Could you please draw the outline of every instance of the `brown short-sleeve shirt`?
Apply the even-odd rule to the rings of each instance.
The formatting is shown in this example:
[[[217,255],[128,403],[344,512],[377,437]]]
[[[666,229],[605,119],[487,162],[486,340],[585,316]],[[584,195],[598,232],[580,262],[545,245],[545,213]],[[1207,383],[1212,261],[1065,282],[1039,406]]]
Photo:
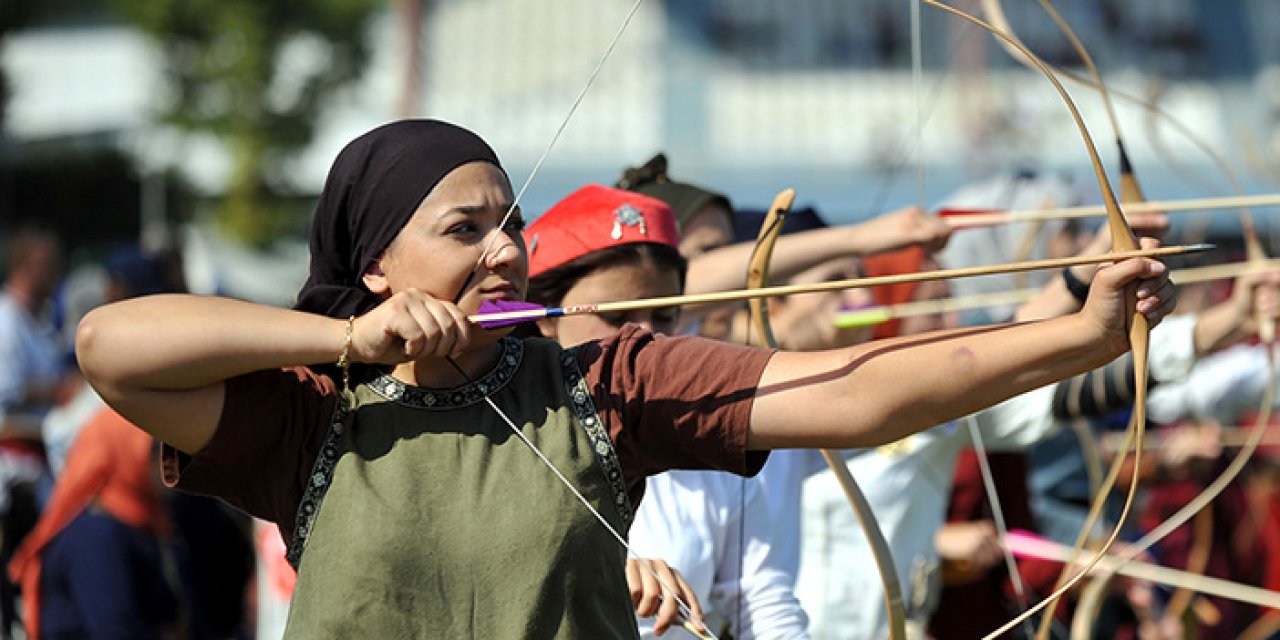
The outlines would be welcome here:
[[[674,468],[716,469],[752,476],[762,467],[768,454],[745,450],[752,402],[762,371],[772,352],[693,337],[666,337],[629,325],[610,338],[582,345],[577,351],[579,366],[616,450],[633,504],[642,496],[645,476]],[[216,432],[204,449],[190,457],[165,445],[162,460],[166,483],[184,490],[218,496],[247,513],[279,524],[286,540],[292,536],[298,506],[335,410],[337,395],[333,381],[302,367],[245,374],[228,381],[223,411]]]

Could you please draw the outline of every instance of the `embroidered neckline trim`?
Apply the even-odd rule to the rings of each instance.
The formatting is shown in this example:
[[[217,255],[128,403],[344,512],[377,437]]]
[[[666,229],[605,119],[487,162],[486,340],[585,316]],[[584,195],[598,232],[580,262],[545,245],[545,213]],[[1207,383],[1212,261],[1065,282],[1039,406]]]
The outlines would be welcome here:
[[[497,362],[492,369],[471,383],[454,388],[442,389],[412,386],[401,381],[388,374],[382,374],[367,384],[377,394],[390,401],[413,408],[432,410],[449,410],[481,403],[485,397],[502,389],[513,379],[522,360],[524,349],[524,341],[508,336],[501,340],[502,351]]]

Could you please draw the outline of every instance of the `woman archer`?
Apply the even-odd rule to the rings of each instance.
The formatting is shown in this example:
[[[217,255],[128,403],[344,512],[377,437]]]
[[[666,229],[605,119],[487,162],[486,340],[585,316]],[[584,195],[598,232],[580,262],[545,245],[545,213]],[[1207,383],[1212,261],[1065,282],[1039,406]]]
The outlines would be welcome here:
[[[77,333],[78,356],[89,381],[120,414],[165,443],[165,477],[177,487],[209,494],[280,525],[299,573],[288,637],[636,637],[621,547],[515,434],[534,444],[614,530],[624,530],[646,475],[673,468],[711,468],[752,475],[771,449],[793,447],[851,448],[887,442],[1107,362],[1128,349],[1127,320],[1136,311],[1156,322],[1173,308],[1164,265],[1152,259],[1127,259],[1099,271],[1081,312],[1041,322],[939,332],[817,353],[774,352],[692,338],[667,338],[630,325],[607,339],[566,350],[550,340],[515,340],[505,330],[483,331],[466,320],[486,300],[520,300],[527,291],[528,257],[508,178],[491,148],[473,133],[439,121],[391,122],[356,139],[338,155],[322,193],[312,229],[310,276],[293,311],[213,297],[159,296],[107,305],[86,316]],[[332,364],[353,365],[349,389]]]

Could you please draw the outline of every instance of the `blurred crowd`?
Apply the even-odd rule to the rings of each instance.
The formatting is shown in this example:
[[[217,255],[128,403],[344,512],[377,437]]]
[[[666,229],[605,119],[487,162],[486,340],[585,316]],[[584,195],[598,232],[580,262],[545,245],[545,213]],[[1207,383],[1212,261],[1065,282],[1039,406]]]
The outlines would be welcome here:
[[[5,355],[0,374],[0,534],[5,571],[0,582],[0,638],[26,637],[34,632],[29,613],[41,610],[41,638],[251,638],[248,591],[254,565],[250,520],[214,499],[164,489],[157,468],[157,443],[106,406],[84,379],[76,365],[72,341],[78,319],[95,306],[134,297],[184,291],[181,264],[176,253],[149,253],[135,246],[117,247],[102,264],[82,265],[65,278],[64,247],[55,232],[34,225],[9,230],[4,290],[0,295],[0,351]]]

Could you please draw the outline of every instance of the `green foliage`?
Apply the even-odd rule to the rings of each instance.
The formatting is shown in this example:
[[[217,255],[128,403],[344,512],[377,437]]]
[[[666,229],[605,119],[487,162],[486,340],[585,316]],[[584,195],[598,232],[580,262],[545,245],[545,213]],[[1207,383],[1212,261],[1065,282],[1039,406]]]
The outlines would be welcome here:
[[[284,228],[295,226],[296,210],[283,203],[289,184],[282,171],[282,161],[312,140],[318,116],[329,96],[361,73],[370,54],[365,34],[369,19],[384,3],[379,0],[110,0],[120,13],[159,42],[164,51],[171,95],[163,116],[170,123],[189,132],[215,136],[229,149],[232,165],[229,182],[219,216],[223,227],[248,244],[265,244]]]

